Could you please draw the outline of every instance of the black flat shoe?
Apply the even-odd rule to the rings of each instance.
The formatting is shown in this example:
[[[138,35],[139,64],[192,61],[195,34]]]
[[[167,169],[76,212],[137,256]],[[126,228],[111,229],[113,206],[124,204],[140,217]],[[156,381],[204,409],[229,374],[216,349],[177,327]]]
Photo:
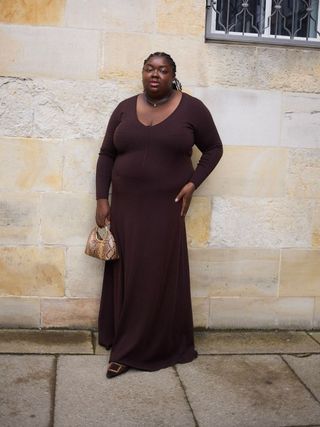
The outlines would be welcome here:
[[[106,376],[108,377],[106,378],[111,378],[117,376],[126,372],[130,369],[129,366],[121,364],[117,362],[111,362],[107,370]]]

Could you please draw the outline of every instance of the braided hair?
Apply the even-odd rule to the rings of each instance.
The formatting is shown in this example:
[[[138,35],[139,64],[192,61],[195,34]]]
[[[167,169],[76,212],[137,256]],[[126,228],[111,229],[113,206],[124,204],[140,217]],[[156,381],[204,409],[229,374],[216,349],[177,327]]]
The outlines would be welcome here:
[[[175,90],[182,91],[182,86],[180,82],[176,77],[176,65],[174,61],[170,55],[164,52],[155,52],[151,54],[144,60],[144,65],[153,57],[162,57],[166,58],[166,59],[172,68],[173,72],[174,78],[172,82],[172,88]]]

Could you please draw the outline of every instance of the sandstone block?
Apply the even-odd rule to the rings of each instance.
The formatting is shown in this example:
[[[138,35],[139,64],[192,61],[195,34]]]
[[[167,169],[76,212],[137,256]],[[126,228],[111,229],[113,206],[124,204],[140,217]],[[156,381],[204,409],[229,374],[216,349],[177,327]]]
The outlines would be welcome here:
[[[320,104],[320,94],[301,94],[287,93],[283,95],[282,131],[281,141],[281,145],[289,147],[310,148],[320,148],[320,122],[319,118]]]
[[[296,48],[290,49],[283,47],[258,47],[256,49],[256,62],[254,84],[260,88],[287,90],[301,92],[318,92],[320,76],[320,56],[312,49],[306,49]]]
[[[312,247],[315,248],[320,248],[320,202],[316,202],[314,207],[312,223]]]
[[[0,193],[0,224],[1,244],[31,244],[38,243],[39,235],[39,226],[40,222],[39,211],[39,194],[31,193],[25,192],[27,193]]]
[[[6,75],[24,77],[39,77],[73,79],[96,79],[98,66],[99,40],[99,32],[92,30],[46,27],[22,26],[14,26],[2,25],[0,36],[0,75]]]
[[[99,303],[98,299],[90,298],[43,298],[41,301],[41,327],[59,327],[87,329],[97,326]]]
[[[141,72],[144,59],[151,53],[152,47],[150,36],[144,34],[124,33],[105,33],[103,38],[102,51],[102,60],[99,78],[135,79],[141,81]],[[139,50],[137,53],[137,46],[139,46]]]
[[[221,298],[210,298],[209,328],[261,328],[268,329],[272,328],[287,329],[309,329],[312,327],[314,303],[314,298],[308,298],[283,297],[279,298],[237,298],[239,297]]]
[[[215,43],[208,43],[204,45],[204,50],[199,65],[199,74],[204,74],[204,86],[213,86],[218,85],[228,87],[228,86],[237,87],[251,88],[255,87],[254,83],[256,60],[256,46],[245,46],[238,44],[231,45]],[[243,104],[241,108],[245,107]]]
[[[0,268],[1,272],[0,283],[0,295],[33,296],[64,296],[64,290],[65,258],[63,248],[51,247],[2,247],[0,250]]]
[[[96,202],[94,197],[84,194],[60,193],[48,193],[42,195],[41,218],[41,238],[44,243],[57,244],[82,245],[85,247],[89,233],[95,224],[95,208]]]
[[[34,116],[33,135],[42,138],[57,138],[72,139],[85,137],[95,139],[102,138],[105,133],[110,114],[118,103],[118,97],[119,87],[115,83],[102,81],[90,81],[86,80],[80,81],[44,80],[38,79],[34,81],[33,104],[34,108],[33,112]]]
[[[72,192],[86,192],[95,193],[95,177],[96,165],[101,144],[102,144],[102,140],[86,139],[81,138],[77,139],[64,140],[64,156],[63,179],[63,189]]]
[[[153,32],[154,26],[154,14],[153,10],[154,6],[152,1],[148,0],[139,0],[120,2],[117,0],[68,0],[65,9],[65,24],[70,27],[103,29],[110,32],[137,32],[148,33]]]
[[[192,295],[198,297],[223,296],[249,296],[264,297],[277,296],[278,288],[279,250],[270,249],[232,248],[217,248],[195,249],[189,249],[191,287]]]
[[[67,250],[67,265],[66,288],[65,294],[69,297],[100,297],[105,263],[102,261],[89,256],[84,253],[84,246],[78,247],[69,247]]]
[[[0,323],[1,327],[7,327],[11,328],[13,327],[38,328],[40,325],[40,303],[39,298],[33,297],[0,297]]]
[[[320,149],[291,149],[289,156],[289,164],[287,182],[287,191],[289,196],[299,198],[320,198]]]
[[[5,190],[16,190],[20,191],[33,190],[39,191],[60,190],[62,186],[62,157],[59,143],[51,140],[40,140],[29,138],[0,138],[0,155],[3,165],[0,171],[0,189]]]
[[[193,196],[186,218],[187,235],[188,239],[188,244],[193,247],[206,246],[208,242],[211,216],[211,201],[208,197],[203,197]]]
[[[227,198],[215,197],[213,201],[213,212],[211,224],[211,231],[210,244],[218,246],[280,248],[281,247],[311,247],[313,203],[313,200],[305,200],[301,199],[298,204],[295,199],[285,198],[249,198],[231,197]]]
[[[193,297],[192,299],[192,303],[193,319],[194,327],[205,328],[209,327],[208,326],[209,304],[209,299],[207,298]]]
[[[279,296],[320,296],[320,266],[319,262],[320,256],[320,250],[308,250],[282,249],[281,263],[280,268],[280,283]]]
[[[284,196],[286,193],[286,174],[288,159],[288,153],[287,148],[231,146],[225,146],[222,159],[214,170],[200,186],[195,194],[200,195],[233,196],[256,197],[273,197]],[[202,154],[197,150],[194,157],[196,163]],[[272,165],[272,174],[270,171],[270,165]]]
[[[189,0],[182,2],[174,2],[170,0],[156,0],[157,31],[161,33],[168,33],[181,35],[196,36],[203,38],[205,21],[205,5],[197,0]]]
[[[257,161],[252,165],[253,169],[257,166],[256,162],[263,159],[257,159],[258,155],[270,156],[275,164],[276,174],[278,174],[277,169],[282,164],[285,151],[272,151],[270,147],[279,145],[280,141],[281,99],[281,92],[273,91],[269,91],[222,87],[196,87],[191,89],[192,95],[202,100],[211,112],[222,141],[224,145],[239,145],[244,146],[242,153],[249,157],[249,150],[254,150],[253,146],[263,146],[268,147],[270,151],[268,149],[257,151],[251,151],[252,160]],[[280,155],[280,160],[272,156],[276,153]],[[265,173],[265,164],[263,167],[263,173]],[[222,162],[226,161],[223,157]],[[264,160],[270,160],[270,157]]]
[[[62,24],[64,11],[66,0],[33,0],[29,1],[21,0],[1,0],[0,18],[0,22],[3,22],[13,24],[40,25],[57,25]]]
[[[33,93],[34,85],[31,79],[25,79],[4,77],[0,77],[0,91],[1,107],[0,122],[1,134],[4,136],[15,136],[19,135],[28,136],[32,135],[33,121]]]

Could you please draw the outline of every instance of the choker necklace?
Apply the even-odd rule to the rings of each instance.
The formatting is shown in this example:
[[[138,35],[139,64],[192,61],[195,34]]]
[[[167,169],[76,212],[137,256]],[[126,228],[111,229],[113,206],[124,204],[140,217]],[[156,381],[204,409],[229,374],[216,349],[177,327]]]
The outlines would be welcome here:
[[[149,97],[148,96],[146,93],[147,92],[143,92],[146,102],[153,106],[154,107],[158,107],[156,106],[161,105],[163,104],[169,100],[173,93],[173,90],[169,95],[165,97],[160,99],[161,100],[156,101]]]

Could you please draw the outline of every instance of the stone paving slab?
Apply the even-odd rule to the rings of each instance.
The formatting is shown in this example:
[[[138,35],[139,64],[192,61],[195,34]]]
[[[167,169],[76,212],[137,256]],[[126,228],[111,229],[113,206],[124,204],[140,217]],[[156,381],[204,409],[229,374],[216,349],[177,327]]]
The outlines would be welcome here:
[[[172,367],[153,372],[148,372],[131,369],[124,375],[108,380],[105,375],[106,369],[106,360],[104,356],[60,356],[58,360],[55,414],[54,413],[55,427],[103,427],[107,426],[118,427],[145,426],[149,427],[168,426],[182,427],[195,426],[194,418],[187,402],[177,374]]]
[[[218,356],[200,356],[191,363],[183,365],[177,365],[177,370],[184,386],[196,419],[200,427],[208,426],[231,427],[259,427],[302,426],[319,424],[320,416],[320,404],[316,401],[282,359],[277,355],[236,355]]]
[[[0,427],[46,427],[50,425],[51,415],[51,401],[55,379],[54,356],[32,355],[0,355]]]
[[[309,332],[309,336],[310,334],[320,345],[320,331],[315,331],[317,332]]]
[[[283,355],[283,357],[294,371],[308,388],[311,390],[319,401],[320,403],[320,355],[311,355],[307,357],[300,357],[289,355]]]
[[[49,354],[62,353],[93,354],[91,331],[71,330],[34,330],[12,329],[0,329],[0,353],[44,353]]]
[[[320,346],[306,333],[302,331],[232,331],[228,332],[224,331],[199,331],[195,333],[195,344],[199,354],[233,354],[250,353],[255,354],[264,353],[304,353],[308,352],[315,353],[320,353]]]

